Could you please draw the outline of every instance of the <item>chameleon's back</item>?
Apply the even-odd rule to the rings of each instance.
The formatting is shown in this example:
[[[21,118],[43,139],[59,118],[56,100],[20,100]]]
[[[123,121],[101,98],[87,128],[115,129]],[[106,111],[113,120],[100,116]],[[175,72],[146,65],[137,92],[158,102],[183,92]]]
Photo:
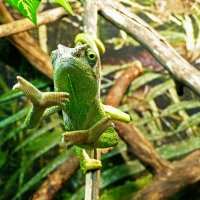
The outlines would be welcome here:
[[[68,92],[70,96],[68,102],[66,102],[65,109],[63,110],[63,114],[65,126],[68,131],[81,130],[86,130],[92,127],[93,125],[106,116],[104,111],[101,105],[100,100],[98,96],[98,89],[97,78],[93,68],[89,64],[85,57],[88,46],[82,45],[75,48],[67,48],[62,46],[61,50],[57,49],[61,53],[60,58],[57,54],[57,58],[58,57],[54,63],[54,82],[56,91]],[[118,136],[116,132],[113,127],[109,127],[100,137],[93,145],[88,146],[91,150],[91,146],[95,148],[103,148],[117,145],[118,141]],[[86,144],[83,148],[87,148]]]

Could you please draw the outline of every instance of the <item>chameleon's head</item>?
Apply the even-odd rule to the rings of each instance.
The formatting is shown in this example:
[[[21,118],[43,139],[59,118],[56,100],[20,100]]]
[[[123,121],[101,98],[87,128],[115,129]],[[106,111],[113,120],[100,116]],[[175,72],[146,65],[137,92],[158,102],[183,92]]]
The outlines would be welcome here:
[[[85,44],[78,43],[75,48],[69,48],[59,44],[57,50],[52,51],[51,56],[51,60],[54,71],[56,70],[56,68],[61,66],[64,67],[88,68],[92,69],[94,68],[96,64],[98,59],[98,55],[91,49],[89,45]]]

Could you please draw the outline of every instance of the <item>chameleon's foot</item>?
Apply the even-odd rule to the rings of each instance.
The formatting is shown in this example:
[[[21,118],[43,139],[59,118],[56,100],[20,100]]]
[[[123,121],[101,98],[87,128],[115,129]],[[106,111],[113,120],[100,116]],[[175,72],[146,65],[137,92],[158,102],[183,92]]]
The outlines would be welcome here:
[[[29,82],[23,78],[19,76],[17,76],[18,83],[14,85],[13,89],[20,89],[28,98],[32,103],[33,105],[29,113],[26,118],[25,123],[26,128],[33,128],[38,124],[42,117],[47,107],[48,108],[53,106],[57,106],[62,107],[62,106],[68,99],[69,94],[64,92],[43,92],[39,91],[36,87]],[[58,110],[60,109],[56,107],[57,111]]]
[[[112,125],[112,124],[110,121],[110,117],[105,117],[99,121],[90,128],[87,130],[82,130],[74,131],[63,133],[63,143],[64,141],[67,145],[68,146],[73,145],[90,144],[95,142],[105,131],[108,127]]]
[[[76,147],[76,153],[78,157],[80,164],[81,169],[83,172],[84,173],[85,173],[91,170],[97,170],[101,168],[102,166],[101,161],[96,159],[91,159],[85,150],[86,149],[79,148],[81,147]]]
[[[102,166],[101,161],[96,159],[90,159],[88,160],[84,163],[82,167],[83,173],[85,173],[92,170],[97,170],[101,168]]]
[[[51,107],[52,106],[61,105],[65,103],[68,99],[69,94],[65,92],[43,92],[39,91],[36,87],[29,82],[23,78],[19,76],[17,76],[18,83],[13,86],[13,89],[19,89],[24,92],[24,93],[33,104],[34,105],[38,107],[45,108]]]

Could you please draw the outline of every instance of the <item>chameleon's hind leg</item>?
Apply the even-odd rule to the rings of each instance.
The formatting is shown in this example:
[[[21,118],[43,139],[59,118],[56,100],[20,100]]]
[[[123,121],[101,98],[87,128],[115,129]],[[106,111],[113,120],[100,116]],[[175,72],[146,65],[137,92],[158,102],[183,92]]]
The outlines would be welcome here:
[[[79,147],[76,147],[76,153],[80,163],[81,169],[84,172],[82,173],[86,173],[87,171],[100,169],[102,166],[101,161],[96,159],[91,159],[85,150]]]
[[[36,126],[39,122],[42,117],[44,112],[46,109],[47,108],[54,106],[59,106],[61,107],[67,100],[69,95],[67,94],[69,93],[61,92],[43,92],[39,91],[36,87],[29,82],[23,78],[19,76],[17,76],[18,83],[14,85],[13,89],[19,89],[24,92],[25,96],[26,95],[33,105],[32,104],[32,108],[29,113],[25,121],[25,124],[27,128],[32,128]]]
[[[80,130],[67,132],[63,133],[63,142],[66,142],[67,146],[72,145],[90,144],[94,143],[105,131],[108,127],[112,125],[110,121],[110,117],[104,117],[90,128],[87,130]]]

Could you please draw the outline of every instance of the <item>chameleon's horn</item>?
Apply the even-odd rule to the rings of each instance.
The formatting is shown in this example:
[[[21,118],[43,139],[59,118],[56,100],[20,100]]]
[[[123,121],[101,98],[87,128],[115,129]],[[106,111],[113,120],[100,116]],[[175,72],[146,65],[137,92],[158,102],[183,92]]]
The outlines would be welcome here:
[[[77,35],[75,39],[75,43],[76,47],[80,42],[83,44],[89,44],[91,48],[95,51],[99,51],[96,53],[103,54],[105,53],[105,47],[103,43],[97,38],[95,38],[92,36],[88,35],[84,33],[81,33]]]

